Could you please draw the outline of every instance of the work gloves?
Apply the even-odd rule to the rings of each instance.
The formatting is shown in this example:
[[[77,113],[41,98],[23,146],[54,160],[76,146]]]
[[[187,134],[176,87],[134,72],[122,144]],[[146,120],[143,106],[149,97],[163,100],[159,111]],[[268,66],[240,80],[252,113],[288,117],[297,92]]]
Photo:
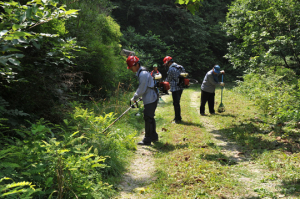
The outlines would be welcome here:
[[[131,99],[131,102],[135,103],[134,102],[136,101],[133,96]]]
[[[224,82],[220,82],[220,86],[224,86],[225,85]]]

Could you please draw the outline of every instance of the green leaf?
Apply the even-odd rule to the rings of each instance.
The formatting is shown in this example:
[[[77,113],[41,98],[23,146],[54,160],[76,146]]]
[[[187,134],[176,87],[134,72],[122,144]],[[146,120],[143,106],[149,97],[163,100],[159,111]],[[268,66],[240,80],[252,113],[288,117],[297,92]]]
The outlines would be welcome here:
[[[1,31],[0,32],[0,37],[1,37],[7,33],[9,31],[7,30],[3,30]]]
[[[93,168],[97,167],[104,168],[108,165],[102,164],[93,164],[92,167]]]
[[[79,11],[77,10],[70,10],[66,11],[67,16],[68,15],[71,14],[76,13]]]
[[[31,17],[31,10],[32,10],[29,6],[28,9],[26,11],[26,17],[30,19]]]
[[[185,4],[185,0],[177,0],[176,2],[180,4]]]
[[[1,162],[0,164],[0,168],[4,168],[2,167],[7,168],[17,168],[21,166],[15,163],[7,162]]]
[[[20,22],[24,22],[26,18],[26,13],[24,13],[24,14],[20,16]]]
[[[15,65],[20,65],[20,62],[18,60],[11,58],[9,58],[8,61]]]
[[[188,5],[187,8],[194,16],[196,10],[195,6],[192,5]]]
[[[37,49],[41,49],[40,48],[41,45],[37,43],[34,41],[33,40],[33,44]]]
[[[15,31],[22,27],[22,26],[18,24],[14,24],[12,27],[13,30]]]
[[[16,48],[7,48],[6,51],[13,52],[20,52],[20,50]]]

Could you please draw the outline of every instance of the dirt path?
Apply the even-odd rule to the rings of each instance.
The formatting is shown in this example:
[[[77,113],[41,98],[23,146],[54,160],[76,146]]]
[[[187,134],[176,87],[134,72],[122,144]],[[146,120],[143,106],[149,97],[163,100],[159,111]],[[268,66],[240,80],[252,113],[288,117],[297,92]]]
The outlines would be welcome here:
[[[212,125],[212,120],[210,116],[200,116],[200,92],[195,92],[191,94],[191,107],[194,107],[197,111],[202,122],[207,131],[213,136],[213,140],[217,146],[221,147],[221,152],[229,158],[229,160],[236,164],[231,167],[234,172],[235,168],[242,169],[247,172],[246,176],[240,173],[235,173],[233,177],[243,184],[245,191],[245,195],[236,197],[237,196],[226,196],[229,198],[261,198],[259,195],[260,190],[271,193],[272,192],[276,192],[276,186],[280,184],[280,182],[276,181],[266,183],[262,183],[263,179],[267,176],[264,175],[266,174],[270,175],[271,171],[267,170],[262,166],[255,163],[251,161],[251,157],[245,157],[242,152],[239,146],[235,142],[231,142],[223,135],[218,131],[214,125]],[[279,195],[278,198],[284,198],[284,195]]]
[[[123,180],[119,186],[120,191],[120,195],[114,198],[117,199],[139,199],[148,198],[147,194],[145,191],[148,184],[154,180],[153,175],[155,172],[154,160],[153,156],[156,151],[150,146],[142,146],[138,145],[133,159],[127,173],[123,176]],[[143,134],[139,137],[140,141],[143,137]]]
[[[146,193],[145,192],[147,185],[152,182],[153,178],[153,174],[155,173],[155,168],[154,164],[153,155],[156,151],[150,146],[137,146],[137,151],[136,149],[135,155],[127,173],[123,176],[123,179],[119,187],[121,190],[120,195],[115,199],[139,199],[148,198]],[[144,136],[140,136],[141,140]]]
[[[207,130],[209,132],[214,136],[216,145],[222,147],[222,153],[223,153],[228,157],[230,157],[230,160],[236,162],[245,161],[248,159],[242,156],[241,155],[241,151],[236,144],[236,143],[228,141],[228,139],[222,135],[220,133],[214,126],[208,116],[200,116],[200,92],[193,92],[191,96],[191,107],[194,107],[197,111],[199,115],[204,126]]]
[[[239,181],[245,188],[245,194],[242,196],[226,196],[226,198],[238,199],[247,198],[261,198],[256,190],[265,190],[268,192],[276,192],[276,187],[280,182],[276,181],[265,183],[261,183],[265,177],[265,173],[270,175],[270,171],[262,166],[252,162],[250,157],[245,157],[237,144],[228,140],[225,136],[220,133],[212,123],[212,116],[200,116],[199,112],[200,92],[193,92],[190,97],[191,101],[190,106],[196,109],[202,122],[207,131],[213,136],[213,142],[220,147],[220,152],[225,155],[235,164],[231,166],[233,177]],[[140,199],[151,198],[151,195],[148,195],[147,190],[148,185],[156,180],[154,176],[155,172],[154,155],[157,151],[151,146],[140,146],[138,145],[132,162],[128,169],[128,172],[124,175],[123,180],[119,187],[121,191],[119,196],[115,197],[115,199]],[[248,175],[234,171],[237,169],[241,170],[241,167]],[[162,99],[165,101],[169,101],[170,97],[167,96]],[[141,135],[138,140],[142,139],[144,135]],[[284,198],[284,196],[279,196],[279,198]]]
[[[119,186],[120,191],[120,195],[114,198],[117,199],[146,199],[151,198],[147,192],[147,185],[156,180],[154,176],[155,172],[154,156],[157,151],[153,147],[149,146],[143,146],[137,145],[137,149],[130,165],[127,172],[123,177],[123,179]],[[163,101],[168,101],[171,99],[166,95],[161,97]],[[145,134],[141,134],[137,140],[142,140]]]

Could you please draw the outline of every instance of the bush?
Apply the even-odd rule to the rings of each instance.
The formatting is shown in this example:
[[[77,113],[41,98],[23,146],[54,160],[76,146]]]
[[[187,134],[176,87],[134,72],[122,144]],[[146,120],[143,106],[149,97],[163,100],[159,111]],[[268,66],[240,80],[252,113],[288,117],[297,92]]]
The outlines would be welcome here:
[[[254,100],[262,109],[267,114],[271,115],[276,123],[281,122],[295,122],[300,120],[300,116],[299,111],[300,105],[299,101],[300,91],[299,86],[300,84],[294,71],[286,68],[276,67],[272,67],[264,70],[259,73],[251,73],[244,75],[244,81],[238,81],[238,87],[234,88],[237,91],[248,95],[250,99]]]
[[[8,194],[13,198],[19,198],[30,197],[49,198],[53,197],[60,198],[108,198],[112,196],[114,192],[113,185],[115,178],[120,178],[128,159],[129,150],[135,149],[134,137],[135,133],[128,133],[119,129],[106,134],[102,133],[103,129],[109,125],[115,119],[113,113],[105,114],[97,116],[93,108],[85,108],[77,102],[73,102],[74,111],[64,121],[65,125],[55,125],[41,119],[28,128],[24,127],[15,131],[21,139],[15,139],[14,144],[5,144],[0,153],[0,192],[1,196]],[[7,184],[6,179],[13,179],[13,183]],[[12,189],[4,188],[6,187],[12,187]]]

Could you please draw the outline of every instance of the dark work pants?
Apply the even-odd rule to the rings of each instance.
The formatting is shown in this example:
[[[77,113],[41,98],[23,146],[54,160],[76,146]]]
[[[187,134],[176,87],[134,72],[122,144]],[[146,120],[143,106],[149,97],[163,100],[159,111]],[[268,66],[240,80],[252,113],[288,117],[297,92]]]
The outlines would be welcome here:
[[[205,114],[205,108],[206,102],[208,102],[209,110],[209,111],[211,114],[215,113],[214,107],[215,97],[215,93],[211,93],[201,90],[201,97],[200,110],[200,114]]]
[[[174,119],[178,121],[181,121],[182,117],[181,119],[181,112],[180,101],[183,90],[180,90],[172,92],[173,104],[174,107],[175,117]]]
[[[143,140],[144,142],[148,143],[154,140],[156,140],[158,139],[158,135],[156,131],[156,123],[154,118],[155,114],[155,111],[157,106],[158,100],[154,102],[149,104],[144,105],[144,112],[145,130],[145,136]]]

